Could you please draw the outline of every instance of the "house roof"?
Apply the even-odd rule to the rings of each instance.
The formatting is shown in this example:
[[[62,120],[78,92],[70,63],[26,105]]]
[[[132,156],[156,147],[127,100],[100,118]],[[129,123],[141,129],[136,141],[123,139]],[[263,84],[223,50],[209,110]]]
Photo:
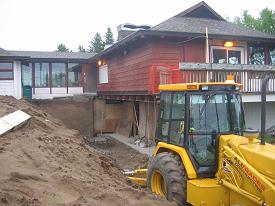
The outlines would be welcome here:
[[[0,48],[0,59],[9,60],[16,60],[14,59],[22,60],[30,58],[26,56],[21,55],[23,56],[18,57],[14,54],[13,53],[3,49],[4,48]]]
[[[248,28],[243,26],[239,26],[233,23],[222,20],[208,19],[204,18],[186,17],[181,17],[175,16],[155,26],[150,30],[159,31],[180,32],[198,34],[205,34],[206,30],[206,26],[208,29],[208,33],[210,36],[213,35],[225,36],[240,37],[257,38],[264,39],[271,39],[275,40],[275,36],[270,34],[254,30]]]
[[[130,42],[134,41],[140,37],[149,36],[160,36],[183,37],[201,37],[205,38],[206,26],[208,29],[209,38],[215,38],[235,40],[243,40],[257,42],[262,42],[275,44],[275,37],[274,35],[258,31],[241,26],[228,22],[203,1],[195,5],[165,21],[147,30],[143,30],[137,31],[126,36],[116,43],[98,54],[94,55],[88,62],[92,62],[103,55],[105,55],[120,47],[124,46]]]
[[[19,57],[23,56],[27,56],[32,59],[67,59],[84,60],[90,58],[94,55],[94,53],[74,52],[61,52],[53,51],[55,52],[41,51],[17,51],[9,50],[11,51],[7,51],[15,56]],[[1,56],[1,52],[0,54]]]
[[[244,37],[266,39],[271,39],[275,40],[275,36],[274,35],[258,31],[248,28],[244,26],[240,26],[225,20],[216,12],[209,6],[203,1],[192,7],[157,25],[150,29],[152,30],[159,31],[180,32],[196,34],[205,34],[207,26],[208,30],[208,34],[211,35],[229,36],[236,37]]]
[[[197,4],[191,7],[176,15],[176,17],[193,17],[206,18],[219,20],[223,20],[225,21],[222,17],[209,6],[203,1],[202,1]]]
[[[5,60],[24,60],[37,59],[41,59],[46,60],[44,59],[59,60],[79,60],[84,61],[90,58],[96,54],[92,53],[74,52],[61,52],[53,51],[55,52],[41,51],[21,51],[9,50],[5,50],[2,48],[0,48],[0,59]]]

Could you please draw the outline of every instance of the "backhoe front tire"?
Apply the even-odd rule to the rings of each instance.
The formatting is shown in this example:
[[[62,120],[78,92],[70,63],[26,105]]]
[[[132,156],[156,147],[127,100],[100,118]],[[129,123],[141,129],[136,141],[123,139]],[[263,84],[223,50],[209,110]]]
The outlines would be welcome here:
[[[148,189],[157,194],[161,196],[166,197],[166,199],[170,201],[174,201],[180,206],[186,205],[187,195],[186,187],[186,183],[187,179],[186,178],[185,171],[179,157],[171,153],[165,152],[156,155],[152,160],[149,165],[147,173],[147,185]]]

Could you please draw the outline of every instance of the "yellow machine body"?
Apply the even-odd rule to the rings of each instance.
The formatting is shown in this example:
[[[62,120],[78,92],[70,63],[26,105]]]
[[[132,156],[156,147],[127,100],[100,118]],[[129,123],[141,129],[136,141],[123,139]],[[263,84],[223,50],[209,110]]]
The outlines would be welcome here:
[[[158,142],[154,155],[164,152],[169,152],[179,156],[186,173],[187,181],[187,202],[196,206],[227,206],[231,205],[250,206],[275,206],[275,146],[269,144],[261,145],[259,140],[231,134],[219,136],[217,168],[217,172],[213,178],[199,178],[186,148],[179,146],[163,142]],[[223,82],[224,83],[197,83],[170,85],[160,85],[159,88],[162,91],[178,91],[199,90],[201,86],[216,85],[230,85],[241,86],[240,84]],[[146,185],[146,177],[147,169],[134,171],[130,179],[140,185]]]
[[[180,156],[188,177],[187,186],[187,202],[193,205],[207,205],[211,206],[230,205],[246,205],[248,206],[261,205],[265,204],[271,206],[275,205],[275,151],[275,146],[268,144],[264,145],[260,145],[258,140],[256,140],[252,143],[249,142],[248,138],[235,135],[225,135],[220,137],[219,165],[217,174],[215,178],[197,178],[195,170],[187,153],[185,148],[161,142],[159,142],[155,151],[155,155],[161,152],[171,152],[179,155]]]
[[[225,85],[230,86],[232,85],[240,87],[241,90],[243,86],[243,85],[238,83],[234,83],[234,82],[229,81],[227,82],[214,82],[196,83],[198,82],[191,83],[173,84],[159,85],[159,90],[162,91],[194,91],[199,90],[201,86],[212,86]]]

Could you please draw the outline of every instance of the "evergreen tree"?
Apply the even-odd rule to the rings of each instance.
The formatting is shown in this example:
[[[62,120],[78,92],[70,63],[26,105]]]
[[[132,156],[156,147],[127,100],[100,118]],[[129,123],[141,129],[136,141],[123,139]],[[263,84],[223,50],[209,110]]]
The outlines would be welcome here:
[[[63,44],[62,43],[57,46],[57,51],[62,52],[69,52],[69,48],[68,48]]]
[[[108,27],[107,30],[105,37],[105,45],[110,45],[114,44],[114,41],[113,34],[110,27]]]
[[[78,52],[82,52],[85,53],[86,51],[86,49],[81,45],[79,45],[78,48]]]
[[[239,25],[241,25],[257,30],[268,33],[275,34],[275,9],[274,11],[270,9],[266,8],[260,12],[260,16],[257,18],[256,18],[249,14],[247,10],[244,10],[241,16],[242,17],[235,17],[233,22]]]
[[[102,39],[101,35],[97,32],[94,37],[92,41],[91,40],[91,45],[89,47],[89,51],[91,52],[98,53],[104,50],[105,44]]]

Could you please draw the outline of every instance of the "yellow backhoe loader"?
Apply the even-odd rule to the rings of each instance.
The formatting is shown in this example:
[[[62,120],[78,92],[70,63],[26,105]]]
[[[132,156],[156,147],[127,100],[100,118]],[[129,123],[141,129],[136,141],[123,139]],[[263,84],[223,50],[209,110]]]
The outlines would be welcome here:
[[[226,206],[230,205],[251,206],[275,206],[275,146],[265,143],[264,137],[265,133],[265,111],[266,87],[269,77],[262,80],[262,111],[261,134],[257,131],[250,129],[245,129],[244,115],[240,92],[242,85],[230,80],[224,82],[208,83],[190,83],[182,84],[160,85],[160,107],[156,133],[157,146],[147,169],[141,169],[126,173],[127,177],[139,185],[146,186],[153,192],[175,202],[179,205],[212,206]]]

